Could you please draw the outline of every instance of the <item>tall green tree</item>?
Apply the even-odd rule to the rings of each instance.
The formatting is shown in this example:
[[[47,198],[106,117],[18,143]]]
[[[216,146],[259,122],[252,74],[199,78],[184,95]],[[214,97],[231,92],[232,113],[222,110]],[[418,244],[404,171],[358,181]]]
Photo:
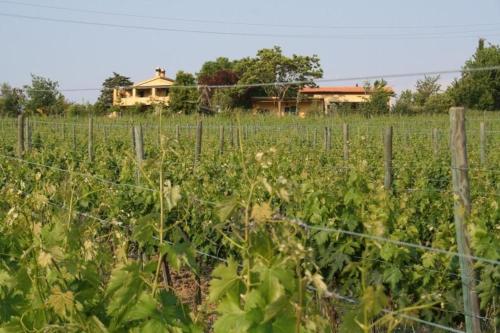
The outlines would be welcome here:
[[[367,82],[364,87],[366,92],[370,92],[370,97],[367,102],[363,104],[361,109],[365,116],[371,116],[375,115],[388,113],[390,109],[390,98],[393,94],[392,90],[387,86],[387,82],[382,79],[380,80],[375,80],[373,84]]]
[[[429,98],[438,94],[441,88],[440,84],[438,82],[441,76],[437,75],[438,76],[424,76],[425,79],[417,80],[416,87],[416,91],[414,95],[414,103],[419,106],[423,107],[425,105]]]
[[[258,50],[256,58],[245,58],[239,61],[235,67],[236,72],[241,72],[241,78],[238,83],[243,85],[248,84],[270,83],[279,82],[279,84],[266,85],[259,88],[240,88],[240,94],[247,94],[249,90],[275,98],[278,102],[278,109],[281,115],[281,104],[286,97],[296,97],[300,88],[307,86],[315,86],[314,79],[321,78],[323,73],[318,55],[304,56],[294,54],[290,57],[284,55],[280,47],[276,46],[274,48]]]
[[[112,107],[113,99],[113,89],[115,88],[133,85],[133,83],[130,78],[117,73],[113,71],[113,75],[107,78],[102,84],[101,93],[96,103],[96,110],[99,112],[104,112],[108,110],[108,109]]]
[[[496,70],[469,72],[464,71],[459,79],[454,81],[449,92],[455,104],[472,108],[484,110],[500,110],[500,70]],[[464,69],[471,69],[483,67],[500,66],[500,46],[492,44],[486,46],[484,40],[480,38],[475,54],[464,64]]]
[[[25,97],[21,89],[13,88],[7,83],[3,83],[0,88],[0,116],[15,116],[21,113],[23,105],[25,102]]]
[[[31,85],[23,86],[27,96],[26,107],[26,111],[32,113],[38,113],[47,115],[62,114],[64,111],[65,104],[64,97],[58,90],[58,82],[39,76],[32,74],[32,81]]]
[[[170,90],[169,97],[170,95],[169,107],[170,111],[174,113],[178,113],[189,114],[194,113],[199,111],[200,95],[197,88],[189,87],[191,88],[186,88],[186,86],[196,86],[196,80],[193,74],[182,71],[179,71],[176,75],[176,79]]]

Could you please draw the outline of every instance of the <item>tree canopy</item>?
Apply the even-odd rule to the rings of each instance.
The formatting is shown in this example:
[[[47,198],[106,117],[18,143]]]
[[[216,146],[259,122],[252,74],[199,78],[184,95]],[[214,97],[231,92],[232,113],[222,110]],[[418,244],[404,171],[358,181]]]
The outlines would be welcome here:
[[[188,114],[197,112],[199,109],[199,91],[195,88],[185,88],[185,86],[192,86],[196,85],[196,80],[193,74],[188,73],[183,71],[179,71],[176,75],[176,79],[174,84],[170,89],[170,99],[169,108],[171,112],[176,113],[181,113]]]
[[[488,110],[500,110],[500,70],[490,70],[485,71],[470,72],[464,71],[459,79],[454,82],[449,92],[455,104],[477,109]],[[496,66],[500,66],[500,46],[491,44],[485,47],[485,41],[480,39],[475,53],[465,64],[464,69],[471,69],[483,67]]]
[[[37,112],[38,113],[47,115],[50,114],[63,114],[65,105],[64,97],[58,90],[58,82],[39,76],[32,74],[32,81],[31,85],[23,86],[27,96],[27,99],[25,105],[26,111],[33,113]]]
[[[25,102],[25,97],[23,93],[22,89],[13,88],[9,85],[7,83],[3,83],[0,88],[0,116],[16,116],[22,112],[22,108]]]
[[[133,84],[129,77],[124,76],[115,72],[113,72],[112,76],[108,77],[102,84],[102,87],[100,95],[96,103],[96,108],[101,111],[107,110],[112,107],[113,99],[113,89],[120,87],[129,86]]]

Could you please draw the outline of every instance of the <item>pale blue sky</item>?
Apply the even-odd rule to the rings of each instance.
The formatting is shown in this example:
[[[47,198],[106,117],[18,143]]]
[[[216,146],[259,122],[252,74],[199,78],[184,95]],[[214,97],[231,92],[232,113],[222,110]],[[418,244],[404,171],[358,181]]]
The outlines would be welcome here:
[[[478,37],[483,36],[493,43],[500,44],[500,0],[427,0],[409,1],[397,0],[317,1],[291,0],[286,1],[266,0],[241,1],[229,0],[197,1],[123,0],[89,0],[85,1],[53,0],[13,0],[5,2],[0,1],[0,35],[2,39],[0,54],[0,81],[19,86],[30,82],[30,72],[59,81],[61,88],[96,88],[114,71],[131,77],[134,82],[152,76],[154,67],[163,66],[171,78],[179,69],[195,73],[205,61],[221,56],[236,58],[255,55],[257,49],[280,45],[286,54],[318,54],[321,60],[325,78],[353,77],[385,73],[401,73],[460,68],[476,47]],[[24,18],[1,16],[2,13],[49,18],[162,28],[230,32],[323,36],[323,38],[308,38],[231,36],[165,31],[150,31],[33,20]],[[206,23],[118,16],[15,5],[11,1],[34,4],[130,14],[216,21],[246,22],[281,25],[302,25],[302,27],[270,27]],[[69,100],[94,102],[97,91],[64,92]],[[387,80],[398,90],[414,86],[417,77]],[[442,84],[452,81],[453,75],[443,75]],[[357,82],[342,82],[334,84],[353,84]],[[314,25],[322,28],[304,27]]]

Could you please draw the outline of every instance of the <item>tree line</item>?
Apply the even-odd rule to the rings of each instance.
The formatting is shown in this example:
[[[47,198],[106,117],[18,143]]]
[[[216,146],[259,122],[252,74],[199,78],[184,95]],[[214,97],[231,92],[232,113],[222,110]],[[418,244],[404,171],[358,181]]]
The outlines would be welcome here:
[[[201,112],[209,113],[222,112],[230,113],[236,110],[246,110],[250,108],[252,97],[270,96],[280,102],[288,98],[301,98],[299,91],[306,86],[315,87],[315,80],[323,77],[319,56],[285,55],[279,46],[259,50],[255,56],[232,60],[222,57],[204,63],[199,71],[194,74],[183,71],[177,72],[174,84],[170,89],[170,104],[164,108],[167,112],[187,114]],[[500,45],[486,44],[484,39],[480,39],[476,51],[463,67],[464,72],[444,90],[439,83],[440,76],[427,76],[417,82],[414,90],[404,90],[395,98],[395,102],[391,107],[388,102],[392,94],[386,89],[387,83],[383,79],[365,83],[365,89],[371,92],[371,98],[356,111],[368,115],[388,113],[405,114],[414,114],[446,112],[453,104],[481,110],[500,110],[500,76],[498,70],[472,72],[467,70],[476,68],[500,65]],[[58,82],[32,74],[32,83],[21,88],[15,88],[6,83],[2,84],[0,90],[0,116],[14,116],[22,112],[46,115],[69,115],[90,113],[105,114],[113,111],[134,113],[144,112],[147,107],[139,105],[125,108],[112,105],[113,88],[133,85],[130,78],[115,72],[103,82],[100,96],[94,104],[69,103],[59,90]],[[338,112],[353,112],[340,106]],[[277,85],[264,85],[272,82],[281,82]],[[198,88],[186,88],[186,86],[195,86]]]

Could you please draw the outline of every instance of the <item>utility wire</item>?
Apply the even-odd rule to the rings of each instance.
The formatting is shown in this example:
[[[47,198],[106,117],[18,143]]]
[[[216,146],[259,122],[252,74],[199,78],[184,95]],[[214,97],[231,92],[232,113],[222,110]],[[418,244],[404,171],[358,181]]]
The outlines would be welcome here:
[[[212,20],[188,18],[172,17],[148,15],[130,14],[132,13],[104,11],[80,8],[47,5],[23,2],[4,0],[0,0],[0,3],[11,4],[21,6],[36,8],[42,8],[62,10],[66,11],[114,16],[151,19],[168,21],[172,21],[196,23],[205,23],[231,25],[251,26],[264,27],[287,28],[301,28],[324,29],[398,29],[439,29],[458,28],[475,27],[498,26],[500,22],[494,23],[481,23],[446,25],[387,25],[389,26],[375,25],[356,26],[348,25],[318,25],[296,24],[279,24],[269,23],[247,22],[220,20]]]
[[[0,12],[0,16],[49,22],[76,24],[84,25],[137,30],[157,31],[202,34],[209,35],[234,36],[253,37],[271,37],[286,38],[309,39],[347,39],[345,40],[359,39],[363,40],[370,39],[387,39],[391,40],[400,39],[438,39],[457,38],[461,39],[466,38],[478,38],[478,32],[474,31],[458,32],[452,35],[446,35],[442,32],[438,33],[430,33],[417,35],[413,34],[371,35],[332,35],[310,34],[286,34],[264,33],[243,32],[223,31],[219,31],[192,29],[181,29],[177,28],[119,24],[91,21],[55,18],[8,13]],[[459,33],[472,33],[475,35],[459,35]],[[496,36],[499,34],[493,34],[490,36]]]
[[[354,81],[379,79],[411,77],[431,75],[437,75],[461,73],[470,73],[500,70],[500,65],[490,66],[470,68],[443,70],[416,72],[402,73],[384,74],[361,76],[339,78],[317,79],[305,81],[300,80],[287,82],[269,82],[245,84],[223,85],[172,85],[171,88],[197,89],[204,88],[224,89],[229,88],[251,88],[277,86],[290,85],[309,85],[312,83],[324,83],[337,82]],[[59,91],[66,92],[91,91],[104,91],[123,88],[127,87],[121,87],[111,88],[101,87],[99,88],[73,88],[59,89]],[[30,89],[30,91],[51,91],[53,90],[35,89]],[[28,89],[19,89],[25,91]]]

